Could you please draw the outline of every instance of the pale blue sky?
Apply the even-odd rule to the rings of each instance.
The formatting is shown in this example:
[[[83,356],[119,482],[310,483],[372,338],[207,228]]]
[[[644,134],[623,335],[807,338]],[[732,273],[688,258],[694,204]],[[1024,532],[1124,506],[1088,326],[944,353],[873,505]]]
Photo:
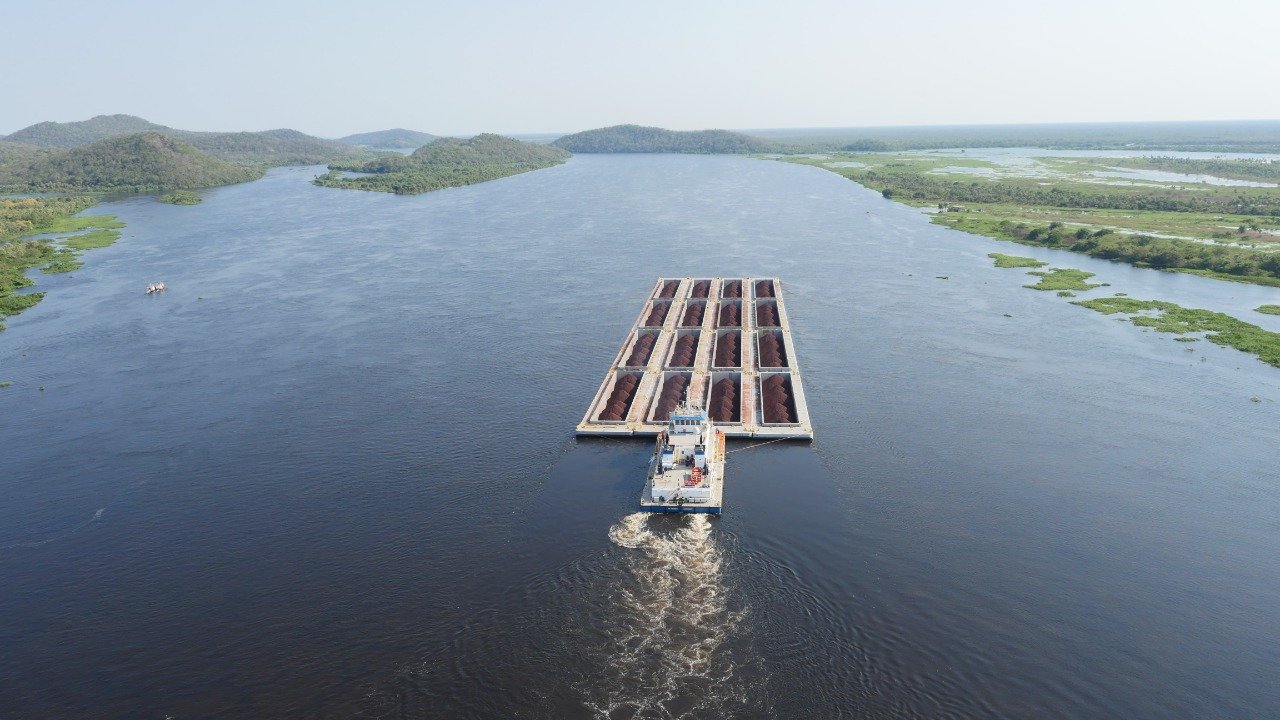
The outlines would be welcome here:
[[[1280,24],[1280,0],[1069,0],[872,1],[794,0],[787,2],[320,2],[61,2],[57,0],[0,0],[0,134],[46,119],[66,121],[121,111],[180,128],[229,130],[289,127],[327,136],[398,126],[444,134],[572,131],[627,121],[685,129],[1028,122],[1280,118],[1280,56],[1274,43]]]

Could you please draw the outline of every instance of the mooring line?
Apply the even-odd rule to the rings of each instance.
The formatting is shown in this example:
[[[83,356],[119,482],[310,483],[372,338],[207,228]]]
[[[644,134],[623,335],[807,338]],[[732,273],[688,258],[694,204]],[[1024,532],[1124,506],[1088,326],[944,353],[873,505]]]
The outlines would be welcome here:
[[[784,440],[789,438],[777,438],[769,441],[741,448],[726,451],[726,455],[731,453],[748,450]]]

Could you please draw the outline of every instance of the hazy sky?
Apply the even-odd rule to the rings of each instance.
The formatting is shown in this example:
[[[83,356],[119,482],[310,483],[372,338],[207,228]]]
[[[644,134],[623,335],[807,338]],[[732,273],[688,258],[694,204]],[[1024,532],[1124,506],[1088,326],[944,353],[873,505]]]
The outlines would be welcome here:
[[[686,129],[1024,122],[1280,118],[1279,0],[1009,0],[950,0],[734,2],[597,1],[544,2],[173,2],[0,0],[0,134],[43,120],[77,120],[101,113],[129,113],[179,128],[229,130],[289,127],[328,136],[399,126],[435,133],[572,131],[627,121]]]

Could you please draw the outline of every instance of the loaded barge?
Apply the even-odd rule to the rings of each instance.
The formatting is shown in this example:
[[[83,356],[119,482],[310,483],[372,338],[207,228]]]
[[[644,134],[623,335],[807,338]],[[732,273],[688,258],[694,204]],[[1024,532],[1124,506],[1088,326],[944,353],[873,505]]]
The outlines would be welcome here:
[[[813,434],[780,282],[777,278],[733,277],[659,278],[576,430],[582,436],[659,436],[641,509],[659,512],[721,512],[724,438],[811,439]],[[665,445],[677,437],[673,417],[711,433],[702,443],[713,471],[699,473],[708,483],[697,492],[680,491],[675,502],[666,492],[652,492]],[[684,467],[697,460],[690,450]],[[692,501],[706,489],[708,498]]]

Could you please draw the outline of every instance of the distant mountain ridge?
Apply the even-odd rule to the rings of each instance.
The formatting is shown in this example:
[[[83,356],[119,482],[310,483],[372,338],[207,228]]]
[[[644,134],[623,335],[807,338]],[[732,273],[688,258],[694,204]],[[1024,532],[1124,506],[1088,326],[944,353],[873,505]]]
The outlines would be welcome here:
[[[156,124],[136,116],[119,114],[94,116],[88,120],[68,123],[43,122],[22,129],[0,140],[38,148],[77,148],[105,139],[141,133],[156,133],[179,140],[224,161],[261,164],[269,166],[324,164],[335,161],[370,157],[373,153],[346,143],[314,137],[292,129],[281,129],[252,132],[212,132],[180,130]]]
[[[674,131],[662,128],[625,124],[575,133],[555,140],[552,145],[576,153],[674,153],[697,154],[727,154],[769,152],[774,146],[765,140],[740,133],[724,130]]]
[[[0,188],[28,191],[111,191],[142,192],[210,187],[249,181],[262,176],[262,167],[230,163],[213,157],[177,139],[153,131],[118,137],[112,137],[75,148],[48,150],[0,165]]]
[[[441,137],[436,135],[400,128],[353,134],[338,139],[339,142],[360,146],[378,149],[395,149],[418,148]]]

